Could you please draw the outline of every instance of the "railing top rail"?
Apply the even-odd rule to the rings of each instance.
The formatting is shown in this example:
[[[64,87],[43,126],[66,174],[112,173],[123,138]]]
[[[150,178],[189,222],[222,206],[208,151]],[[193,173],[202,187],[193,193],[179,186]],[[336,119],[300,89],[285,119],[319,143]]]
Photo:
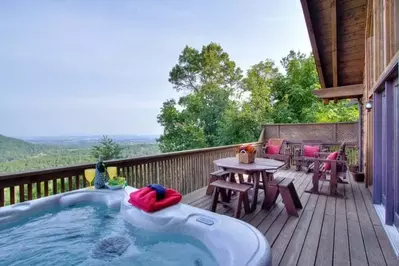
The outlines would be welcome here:
[[[233,145],[229,145],[214,147],[196,149],[174,152],[166,153],[162,153],[154,155],[142,156],[132,158],[124,159],[120,159],[105,161],[105,163],[109,165],[116,166],[130,164],[135,163],[139,164],[144,162],[148,162],[148,163],[161,160],[166,160],[170,158],[178,157],[209,152],[214,151],[228,149],[236,147],[244,144],[235,144]],[[6,180],[24,177],[28,177],[42,175],[59,173],[59,174],[84,172],[83,171],[88,168],[94,168],[97,163],[84,163],[86,164],[81,164],[69,166],[58,167],[40,170],[28,171],[12,173],[0,174],[0,180]],[[251,143],[245,143],[248,144],[259,144],[259,142],[253,142]]]
[[[265,123],[261,125],[263,126],[293,126],[310,125],[326,125],[343,124],[356,124],[359,122],[357,121],[355,122],[338,122],[320,123],[281,123],[269,124]]]

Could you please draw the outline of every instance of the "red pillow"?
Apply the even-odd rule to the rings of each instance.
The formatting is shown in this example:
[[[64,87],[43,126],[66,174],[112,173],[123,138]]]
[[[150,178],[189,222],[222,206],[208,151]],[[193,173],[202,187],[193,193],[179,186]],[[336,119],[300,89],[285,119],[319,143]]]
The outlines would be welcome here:
[[[280,148],[280,146],[276,145],[271,145],[267,146],[266,154],[267,153],[268,154],[279,154]]]
[[[304,148],[304,156],[307,157],[316,157],[316,153],[320,152],[320,148],[319,146],[315,146],[305,145]]]
[[[330,153],[326,159],[329,160],[336,160],[338,156],[338,152],[332,152],[334,153]],[[331,168],[331,163],[327,162],[325,162],[323,168],[326,170],[330,170]]]

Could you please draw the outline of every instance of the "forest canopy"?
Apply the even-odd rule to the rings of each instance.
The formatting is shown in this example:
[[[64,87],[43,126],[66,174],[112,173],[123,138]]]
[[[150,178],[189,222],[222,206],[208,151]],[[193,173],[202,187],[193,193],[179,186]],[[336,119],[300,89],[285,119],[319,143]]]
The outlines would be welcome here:
[[[158,123],[164,127],[164,132],[158,140],[161,151],[166,152],[255,141],[259,136],[262,124],[270,123],[346,122],[357,121],[358,117],[357,105],[349,105],[348,99],[326,105],[311,92],[320,86],[313,55],[292,51],[279,62],[283,69],[279,69],[273,60],[266,59],[250,67],[245,73],[230,57],[219,44],[211,43],[199,50],[186,46],[179,56],[177,64],[173,67],[169,74],[169,81],[175,90],[184,94],[178,99],[169,99],[164,102],[158,117]]]

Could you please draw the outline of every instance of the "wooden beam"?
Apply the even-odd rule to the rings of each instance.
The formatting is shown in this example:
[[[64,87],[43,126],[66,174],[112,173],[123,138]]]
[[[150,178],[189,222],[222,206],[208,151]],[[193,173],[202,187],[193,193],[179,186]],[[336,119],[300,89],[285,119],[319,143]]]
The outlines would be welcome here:
[[[337,47],[337,15],[336,4],[336,0],[331,0],[330,12],[331,14],[331,32],[332,52],[332,58],[333,78],[333,86],[336,87],[338,86],[338,68]]]
[[[355,84],[357,85],[352,85],[337,87],[330,87],[332,88],[313,90],[314,94],[323,99],[343,99],[358,98],[362,97],[363,93],[363,84]]]
[[[314,32],[310,16],[307,0],[301,0],[301,3],[305,20],[307,27],[308,32],[310,41],[311,42],[312,50],[315,60],[316,68],[318,73],[320,84],[322,88],[325,88],[326,86],[322,69],[321,62]]]

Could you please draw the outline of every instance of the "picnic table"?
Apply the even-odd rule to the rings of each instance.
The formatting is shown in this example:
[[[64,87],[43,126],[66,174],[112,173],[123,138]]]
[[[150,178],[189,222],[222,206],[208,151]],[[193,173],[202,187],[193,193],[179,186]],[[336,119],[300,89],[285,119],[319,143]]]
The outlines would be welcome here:
[[[232,181],[234,181],[234,174],[238,174],[239,179],[240,183],[245,183],[243,176],[245,173],[253,182],[253,195],[250,208],[253,212],[256,208],[258,197],[258,190],[260,186],[260,177],[262,174],[262,188],[265,193],[265,198],[262,207],[264,208],[271,207],[269,206],[275,202],[270,202],[271,197],[274,201],[274,195],[267,195],[268,184],[273,177],[273,173],[283,166],[285,165],[285,163],[277,160],[262,158],[256,158],[254,163],[248,164],[240,163],[236,157],[229,157],[216,160],[214,162],[217,166],[230,173],[231,173]]]

